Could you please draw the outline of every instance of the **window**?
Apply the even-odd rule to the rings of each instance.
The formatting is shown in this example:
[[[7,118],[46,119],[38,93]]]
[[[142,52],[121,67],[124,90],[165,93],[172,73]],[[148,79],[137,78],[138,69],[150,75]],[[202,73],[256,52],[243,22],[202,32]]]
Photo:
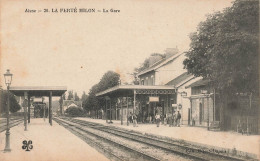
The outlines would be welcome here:
[[[151,85],[154,85],[154,76],[152,74],[151,79]]]
[[[141,85],[144,85],[144,80],[142,78],[141,83]]]
[[[146,77],[145,82],[145,83],[143,84],[148,85],[148,77]]]

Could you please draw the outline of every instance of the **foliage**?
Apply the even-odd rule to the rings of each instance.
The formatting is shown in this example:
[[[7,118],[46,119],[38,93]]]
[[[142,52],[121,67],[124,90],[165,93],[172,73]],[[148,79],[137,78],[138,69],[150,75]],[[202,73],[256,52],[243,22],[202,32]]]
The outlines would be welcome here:
[[[191,41],[190,48],[186,55],[188,58],[183,61],[184,68],[188,69],[188,72],[193,74],[196,76],[201,76],[213,81],[213,86],[218,89],[235,93],[236,92],[249,92],[258,93],[258,60],[259,28],[259,8],[258,1],[247,0],[239,1],[241,0],[236,0],[231,7],[227,8],[222,12],[218,12],[208,16],[206,21],[200,23],[196,32],[191,34],[190,37]]]
[[[161,58],[162,59],[166,57],[166,54],[154,53],[152,53],[149,58],[146,58],[142,64],[137,68],[134,69],[134,71],[135,75],[140,72],[148,68],[149,68],[149,59],[154,56],[160,56]]]
[[[115,86],[118,85],[119,79],[120,79],[120,75],[119,74],[112,71],[107,71],[102,77],[99,83],[93,86],[90,90],[87,98],[83,106],[86,111],[95,110],[99,110],[103,105],[104,107],[104,102],[102,98],[99,98],[95,95],[99,92],[103,91],[107,89]]]
[[[75,101],[79,101],[80,99],[78,95],[77,96],[77,92],[75,92],[74,95],[74,99]]]
[[[85,103],[84,106],[83,106],[85,110],[89,111],[95,109],[97,109],[99,106],[98,98],[96,96],[96,92],[97,94],[99,90],[98,89],[99,85],[98,87],[98,84],[95,85],[90,89],[88,98],[87,98]]]
[[[68,91],[68,100],[73,100],[73,91]]]
[[[8,92],[4,90],[0,90],[0,113],[5,113],[7,109],[7,104]],[[18,103],[15,97],[12,93],[9,92],[10,106],[10,112],[12,112],[12,113],[16,112],[21,109],[21,107]]]
[[[120,79],[120,75],[119,74],[112,71],[109,71],[105,73],[98,84],[98,92],[102,91],[115,86],[118,85],[119,79]]]
[[[86,100],[88,96],[84,90],[81,97],[81,101],[85,101]]]
[[[63,100],[66,100],[66,95],[65,92],[62,96]]]
[[[88,94],[87,96],[84,90],[83,93],[81,97],[82,105],[84,107],[86,103],[86,101],[88,97]]]
[[[84,112],[83,109],[80,108],[75,106],[73,106],[69,107],[69,108],[65,110],[65,113],[72,117],[74,117],[83,116]]]

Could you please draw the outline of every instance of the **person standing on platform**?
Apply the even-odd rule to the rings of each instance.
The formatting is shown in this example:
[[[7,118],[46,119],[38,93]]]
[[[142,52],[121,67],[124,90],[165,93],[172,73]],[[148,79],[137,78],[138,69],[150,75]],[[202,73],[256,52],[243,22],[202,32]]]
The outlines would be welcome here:
[[[130,112],[129,121],[131,123],[133,123],[133,116],[132,112]]]
[[[176,112],[174,112],[173,117],[173,121],[172,119],[173,123],[173,126],[176,126],[177,125],[176,121],[177,123],[177,119]]]
[[[181,115],[178,110],[176,121],[177,125],[176,126],[180,127],[180,123]]]
[[[155,116],[157,127],[159,127],[160,123],[160,115],[157,113]]]
[[[137,117],[135,113],[133,115],[133,125],[134,127],[138,127],[137,124]]]
[[[168,115],[169,127],[172,127],[173,125],[173,115],[171,114]]]
[[[166,127],[167,123],[167,114],[165,114],[164,117],[164,124]]]

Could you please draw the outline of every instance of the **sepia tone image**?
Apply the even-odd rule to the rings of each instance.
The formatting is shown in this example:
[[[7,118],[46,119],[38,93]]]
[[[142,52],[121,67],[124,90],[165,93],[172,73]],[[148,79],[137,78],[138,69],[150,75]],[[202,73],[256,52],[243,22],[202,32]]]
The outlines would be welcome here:
[[[259,0],[150,0],[115,0],[109,1],[79,0],[75,1],[63,0],[21,0],[0,0],[0,161],[104,161],[108,160],[119,161],[184,161],[197,160],[254,161],[260,159],[260,122],[259,91]]]

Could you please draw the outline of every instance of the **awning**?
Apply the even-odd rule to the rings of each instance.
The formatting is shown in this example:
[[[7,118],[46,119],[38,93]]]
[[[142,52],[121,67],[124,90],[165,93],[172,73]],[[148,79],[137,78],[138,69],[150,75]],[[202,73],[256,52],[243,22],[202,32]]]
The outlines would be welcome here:
[[[209,84],[208,83],[211,81],[207,80],[201,79],[193,83],[188,86],[184,87],[187,88],[200,86],[204,86]]]
[[[18,86],[20,87],[16,86],[18,87],[10,87],[10,92],[17,96],[24,96],[24,92],[28,92],[28,95],[31,96],[41,97],[44,96],[50,96],[50,92],[52,92],[52,96],[61,96],[67,91],[67,87],[65,86]]]
[[[174,87],[173,86],[159,85],[150,86],[144,85],[118,85],[120,86],[116,86],[103,91],[96,94],[96,96],[105,96],[115,94],[115,95],[119,95],[123,96],[132,95],[135,90],[136,92],[136,94],[173,94],[176,92]]]

